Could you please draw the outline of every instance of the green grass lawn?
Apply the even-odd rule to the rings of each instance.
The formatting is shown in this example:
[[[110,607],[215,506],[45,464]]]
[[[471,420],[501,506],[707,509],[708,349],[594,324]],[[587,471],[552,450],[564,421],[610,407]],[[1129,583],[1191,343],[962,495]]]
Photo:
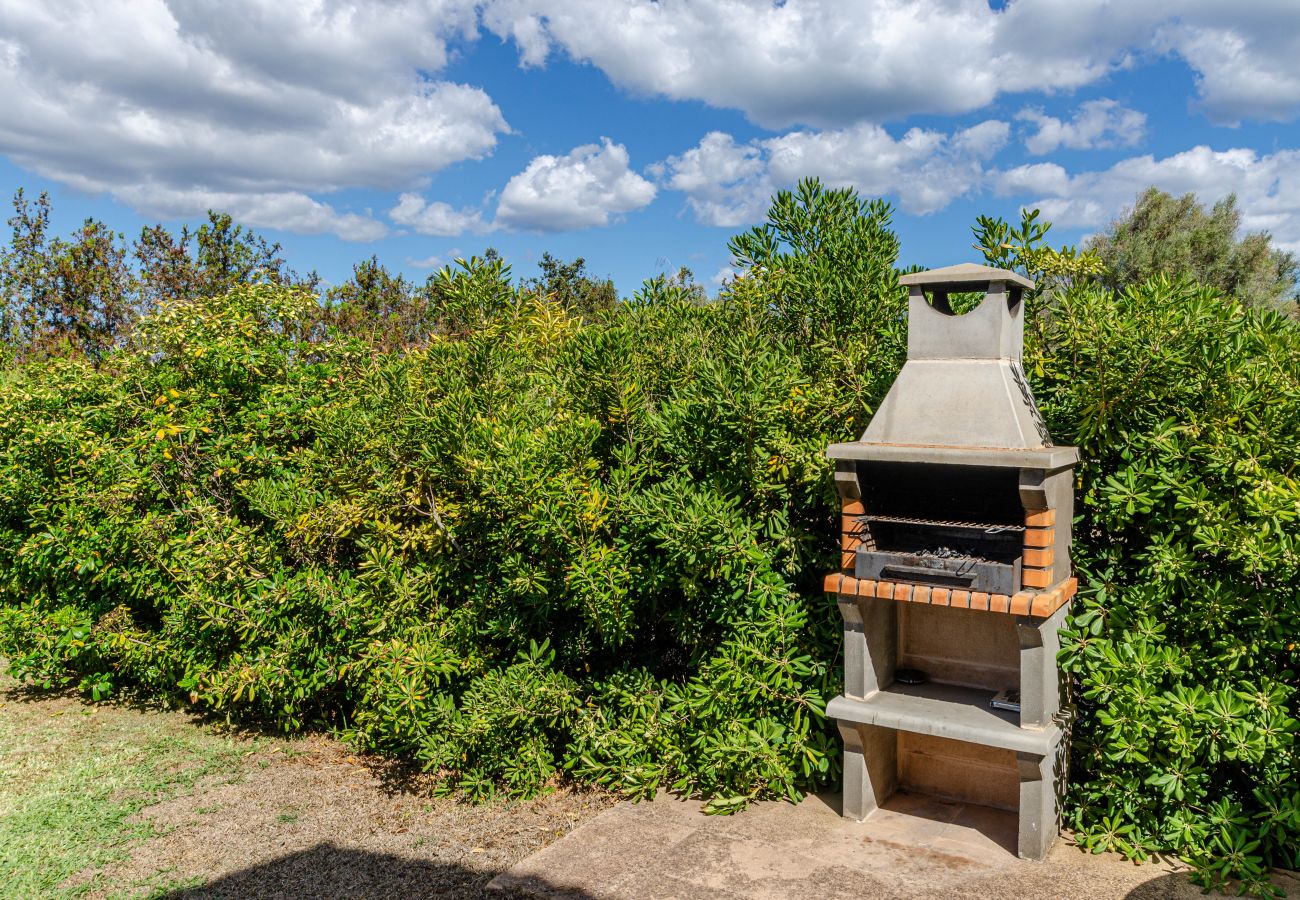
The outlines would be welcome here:
[[[18,690],[12,679],[0,680],[0,897],[58,897],[108,893],[150,894],[176,886],[160,874],[157,884],[105,885],[98,873],[105,865],[122,858],[128,845],[153,835],[151,826],[129,821],[141,808],[191,789],[200,777],[238,772],[240,759],[255,749],[249,741],[238,742],[176,719],[116,706],[86,707],[73,698],[34,694]]]

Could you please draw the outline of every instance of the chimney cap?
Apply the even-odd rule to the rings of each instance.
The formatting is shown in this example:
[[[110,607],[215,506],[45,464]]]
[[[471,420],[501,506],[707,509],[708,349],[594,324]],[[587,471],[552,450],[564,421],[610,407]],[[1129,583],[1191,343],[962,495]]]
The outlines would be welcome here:
[[[947,288],[957,290],[968,289],[976,285],[985,284],[1005,283],[1029,290],[1033,289],[1035,285],[1033,281],[1012,271],[1003,269],[966,263],[900,276],[899,285],[936,289]]]

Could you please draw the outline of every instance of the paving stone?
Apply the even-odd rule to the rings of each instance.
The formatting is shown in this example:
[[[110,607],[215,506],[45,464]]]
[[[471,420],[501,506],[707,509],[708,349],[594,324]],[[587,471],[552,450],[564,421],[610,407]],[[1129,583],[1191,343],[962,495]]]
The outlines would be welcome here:
[[[764,802],[732,817],[705,816],[697,803],[664,797],[650,802],[617,805],[496,878],[489,886],[519,895],[572,900],[639,900],[647,897],[688,900],[755,898],[759,900],[918,900],[1011,897],[1021,900],[1124,898],[1128,900],[1192,900],[1203,896],[1180,866],[1163,863],[1135,865],[1115,855],[1089,855],[1061,839],[1042,863],[1015,857],[1016,825],[1015,814],[899,793],[864,823],[840,817],[837,796],[810,797],[798,805]],[[1282,872],[1275,880],[1289,898],[1300,900],[1300,880]]]

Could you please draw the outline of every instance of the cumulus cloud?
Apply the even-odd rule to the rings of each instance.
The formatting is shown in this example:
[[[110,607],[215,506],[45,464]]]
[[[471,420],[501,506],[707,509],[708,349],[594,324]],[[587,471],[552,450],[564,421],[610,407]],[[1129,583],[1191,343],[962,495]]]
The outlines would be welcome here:
[[[1300,5],[1283,0],[1255,0],[1225,4],[1203,0],[1194,0],[1184,14],[1158,28],[1155,45],[1181,56],[1196,72],[1201,109],[1216,123],[1234,125],[1245,119],[1281,121],[1293,120],[1300,111]]]
[[[618,215],[642,208],[653,200],[658,191],[652,183],[629,168],[629,156],[625,147],[602,137],[602,143],[579,146],[565,156],[543,155],[534,158],[523,171],[513,176],[502,191],[495,217],[496,224],[510,229],[544,232],[581,229],[606,225]]]
[[[402,193],[399,198],[398,204],[389,211],[389,217],[393,222],[410,227],[418,233],[431,236],[452,237],[469,232],[482,232],[489,229],[480,211],[472,209],[457,209],[442,201],[427,201],[416,193]]]
[[[993,179],[996,192],[1001,195],[1046,194],[1063,195],[1069,191],[1070,176],[1063,167],[1054,163],[1038,163],[1019,166],[996,173]]]
[[[986,162],[1006,144],[1010,128],[1006,122],[990,120],[950,134],[915,127],[896,140],[883,128],[872,123],[828,131],[801,130],[741,145],[726,133],[712,132],[684,154],[670,157],[653,169],[668,188],[685,193],[694,215],[705,224],[732,227],[754,221],[766,211],[771,194],[811,175],[834,187],[852,186],[863,194],[895,196],[904,210],[918,215],[934,212],[984,184]]]
[[[489,0],[482,13],[486,27],[516,43],[525,66],[541,65],[556,51],[599,67],[614,83],[634,91],[742,110],[752,121],[773,129],[801,125],[836,127],[863,120],[880,121],[921,113],[960,113],[979,109],[1006,92],[1070,90],[1089,84],[1144,55],[1167,52],[1180,56],[1196,73],[1205,110],[1217,117],[1291,118],[1300,110],[1300,7],[1290,0],[1179,0],[1167,3],[1114,3],[1109,0],[1016,0],[997,10],[983,0],[620,0]]]
[[[1098,99],[1082,103],[1068,121],[1044,114],[1041,109],[1025,108],[1015,118],[1035,126],[1036,130],[1025,138],[1025,145],[1029,152],[1036,155],[1048,154],[1063,146],[1070,149],[1087,149],[1120,146],[1132,146],[1141,140],[1145,131],[1146,117],[1144,113],[1125,107],[1112,99]]]
[[[352,187],[397,188],[410,186],[453,162],[485,156],[508,127],[499,109],[480,88],[421,77],[446,65],[448,39],[476,28],[473,0],[414,3],[273,3],[262,0],[186,0],[100,0],[75,5],[10,2],[0,3],[0,150],[21,166],[84,190],[108,193],[144,212],[166,207],[180,217],[201,214],[209,200],[223,200],[226,210],[254,210],[262,226],[327,231],[355,239],[383,234],[383,224],[338,211],[308,195]]]
[[[738,144],[731,135],[720,132],[710,132],[694,147],[650,168],[652,172],[669,188],[686,194],[688,204],[698,221],[709,225],[732,227],[754,221],[765,212],[772,187],[763,146],[757,142],[746,145]]]
[[[1015,169],[1001,175],[1002,188],[1012,193],[1039,191],[1026,206],[1040,208],[1047,219],[1067,227],[1097,228],[1105,225],[1131,206],[1138,194],[1151,184],[1173,194],[1195,193],[1202,202],[1213,202],[1233,192],[1237,195],[1246,231],[1270,231],[1279,247],[1300,252],[1300,150],[1281,150],[1264,156],[1251,149],[1214,150],[1202,145],[1183,152],[1159,159],[1151,155],[1132,157],[1104,170],[1069,175],[1052,164]]]
[[[200,189],[175,189],[148,184],[122,186],[114,190],[116,198],[145,214],[165,219],[185,218],[213,208],[228,213],[240,223],[256,227],[279,228],[303,234],[332,234],[348,241],[371,241],[384,237],[388,231],[384,224],[366,215],[342,212],[303,193],[291,191],[267,192],[229,192]]]

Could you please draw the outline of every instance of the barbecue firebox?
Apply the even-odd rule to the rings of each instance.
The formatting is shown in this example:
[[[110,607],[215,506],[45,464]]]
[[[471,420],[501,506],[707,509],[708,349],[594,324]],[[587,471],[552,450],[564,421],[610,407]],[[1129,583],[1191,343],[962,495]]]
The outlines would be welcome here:
[[[1075,448],[1053,447],[1022,370],[1024,292],[1034,283],[1012,272],[975,265],[960,265],[901,277],[909,292],[908,354],[906,363],[860,441],[830,446],[843,512],[842,569],[826,578],[845,621],[845,692],[827,707],[846,743],[844,815],[862,819],[897,788],[1019,812],[1019,855],[1041,859],[1057,833],[1057,791],[1064,776],[1064,742],[1068,732],[1056,671],[1057,632],[1076,588],[1069,563]],[[958,315],[951,295],[974,290],[984,295],[974,310]],[[925,671],[930,681],[922,685],[897,683],[893,672],[903,667]]]

